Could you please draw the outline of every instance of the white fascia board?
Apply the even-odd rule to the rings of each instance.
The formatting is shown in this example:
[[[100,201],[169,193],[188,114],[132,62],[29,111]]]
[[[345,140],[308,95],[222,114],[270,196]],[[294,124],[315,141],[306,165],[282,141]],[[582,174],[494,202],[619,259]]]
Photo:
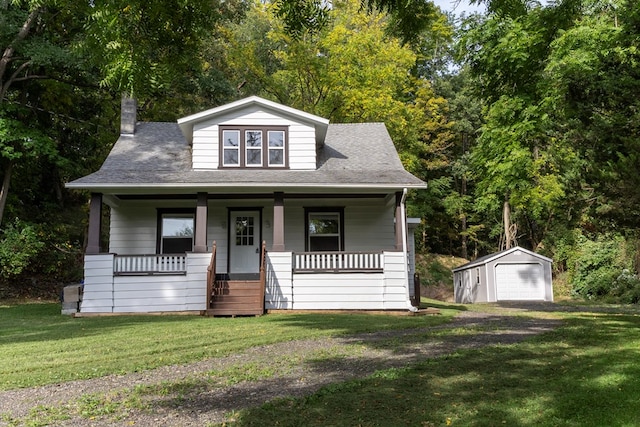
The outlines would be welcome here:
[[[292,116],[305,122],[311,122],[323,140],[330,120],[315,115],[280,104],[265,99],[257,96],[252,96],[240,100],[178,119],[177,122],[183,134],[191,145],[193,130],[193,125],[198,122],[225,113],[242,109],[251,105],[258,105],[282,115]]]
[[[243,108],[250,105],[255,104],[263,106],[275,111],[279,111],[286,114],[299,117],[308,121],[328,124],[330,120],[296,109],[256,96],[252,96],[246,98],[188,116],[178,119],[178,124],[196,122],[209,117]]]
[[[480,262],[472,261],[459,267],[452,269],[453,272],[464,270],[468,268],[474,267],[477,265],[486,264],[500,258],[519,250],[532,256],[553,263],[553,260],[544,256],[519,246],[516,246],[507,250],[499,252],[494,255],[484,259]]]
[[[277,191],[306,190],[318,193],[321,192],[345,190],[368,190],[372,192],[383,190],[389,190],[400,191],[404,188],[413,189],[422,189],[426,188],[426,184],[409,185],[405,184],[333,184],[329,185],[307,184],[290,184],[284,185],[281,183],[248,183],[244,185],[230,184],[195,183],[175,184],[149,184],[143,185],[135,183],[129,184],[116,184],[112,183],[96,184],[80,184],[68,183],[65,188],[78,189],[106,193],[126,192],[128,194],[139,194],[153,192],[163,193],[164,192],[187,193],[200,190],[226,190],[231,194],[236,193],[240,194],[254,192],[256,188],[263,189],[277,189]]]

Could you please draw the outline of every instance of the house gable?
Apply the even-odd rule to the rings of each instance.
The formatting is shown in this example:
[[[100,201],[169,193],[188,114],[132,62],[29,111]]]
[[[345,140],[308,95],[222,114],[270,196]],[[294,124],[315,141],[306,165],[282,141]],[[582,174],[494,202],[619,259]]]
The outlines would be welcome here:
[[[192,145],[192,164],[194,170],[207,170],[231,167],[271,167],[298,170],[313,170],[317,168],[316,150],[323,145],[328,125],[328,120],[256,97],[250,97],[227,105],[202,112],[177,120],[186,140]],[[245,147],[245,134],[252,131],[259,132],[263,141],[261,149],[266,160],[250,165],[248,159],[248,145]],[[280,138],[284,134],[284,161],[275,165],[269,164],[268,159],[269,142],[268,129],[274,129]],[[231,150],[237,164],[225,164],[221,136],[225,130],[236,137],[238,146],[237,153]]]
[[[454,273],[463,270],[487,264],[495,260],[503,258],[506,259],[512,259],[515,254],[516,260],[521,256],[538,259],[544,262],[552,263],[552,260],[535,252],[528,250],[519,246],[515,246],[515,247],[481,257],[475,260],[453,269],[452,270]]]

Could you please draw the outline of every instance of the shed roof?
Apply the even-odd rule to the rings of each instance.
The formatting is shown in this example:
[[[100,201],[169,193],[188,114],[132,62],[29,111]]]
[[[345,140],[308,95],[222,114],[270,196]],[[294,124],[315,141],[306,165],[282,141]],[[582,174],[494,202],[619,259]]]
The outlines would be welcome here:
[[[535,257],[539,258],[544,261],[552,263],[552,259],[548,258],[537,253],[518,246],[481,257],[480,257],[475,260],[453,269],[452,271],[455,272],[469,268],[485,264],[514,252],[519,251],[523,252]]]

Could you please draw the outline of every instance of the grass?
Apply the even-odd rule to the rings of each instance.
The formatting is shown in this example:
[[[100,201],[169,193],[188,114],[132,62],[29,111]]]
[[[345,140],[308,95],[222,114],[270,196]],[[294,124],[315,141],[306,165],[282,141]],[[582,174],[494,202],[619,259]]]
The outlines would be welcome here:
[[[352,314],[324,314],[270,315],[261,317],[233,318],[206,318],[195,316],[131,316],[74,318],[60,315],[60,304],[32,304],[0,304],[0,390],[42,385],[65,381],[147,370],[162,366],[187,363],[230,354],[255,346],[290,340],[339,335],[389,329],[401,329],[443,323],[454,314],[454,310],[443,310],[443,315],[437,317]]]
[[[583,306],[564,312],[521,312],[522,316],[564,318],[564,326],[518,344],[459,351],[449,355],[400,368],[379,371],[369,377],[325,387],[316,393],[301,399],[280,399],[259,407],[232,412],[226,426],[405,426],[637,426],[640,421],[640,308],[632,306]],[[493,310],[490,305],[463,306],[440,304],[444,317],[405,317],[361,315],[270,315],[259,318],[213,319],[194,317],[113,317],[74,319],[58,315],[59,306],[46,304],[0,306],[0,376],[5,389],[21,384],[40,385],[62,378],[145,369],[169,363],[181,363],[237,352],[246,347],[278,341],[390,329],[410,328],[447,321],[457,310]],[[185,380],[152,386],[143,386],[123,392],[81,396],[73,409],[41,407],[23,420],[3,420],[11,425],[46,425],[64,419],[71,413],[79,413],[88,418],[108,417],[124,421],[128,410],[149,410],[156,395],[174,396],[170,401],[173,405],[216,386],[269,379],[301,362],[294,357],[268,365],[246,363],[211,372],[208,378],[191,382]],[[441,330],[429,335],[419,333],[396,337],[374,344],[381,347],[400,348],[406,343],[426,345],[448,334],[462,337],[474,331],[458,328]],[[311,355],[311,362],[325,364],[359,352],[359,344],[340,351],[328,348]],[[72,364],[77,372],[67,368],[66,364]],[[48,361],[44,368],[40,367],[41,360]]]
[[[225,424],[236,426],[276,425],[283,426],[502,426],[640,426],[640,312],[637,308],[628,313],[562,313],[567,325],[521,344],[462,351],[405,368],[381,371],[367,378],[326,387],[314,395],[301,399],[282,400],[234,414],[234,421]]]

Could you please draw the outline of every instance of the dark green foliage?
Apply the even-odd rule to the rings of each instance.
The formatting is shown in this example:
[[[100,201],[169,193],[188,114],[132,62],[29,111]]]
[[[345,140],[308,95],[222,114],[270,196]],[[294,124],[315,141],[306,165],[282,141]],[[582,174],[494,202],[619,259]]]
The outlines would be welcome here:
[[[28,267],[31,262],[40,252],[44,245],[35,226],[23,222],[17,219],[5,226],[2,240],[0,240],[0,274],[4,279],[19,275]]]
[[[623,303],[637,303],[640,290],[640,280],[635,272],[634,260],[637,248],[637,240],[617,234],[603,234],[593,238],[589,238],[577,232],[571,248],[567,252],[566,265],[575,295],[589,300],[604,300]]]
[[[628,269],[624,269],[621,273],[614,281],[610,291],[610,294],[615,301],[624,304],[636,304],[640,303],[640,277],[635,273]]]
[[[361,0],[362,9],[370,11],[378,11],[388,13],[391,19],[390,31],[393,35],[398,36],[405,42],[414,42],[418,40],[422,32],[429,28],[433,23],[439,19],[439,13],[433,2],[422,0]],[[322,29],[329,21],[330,9],[325,2],[318,0],[274,0],[277,15],[282,19],[287,31],[294,36],[300,37],[307,32],[315,33]]]

